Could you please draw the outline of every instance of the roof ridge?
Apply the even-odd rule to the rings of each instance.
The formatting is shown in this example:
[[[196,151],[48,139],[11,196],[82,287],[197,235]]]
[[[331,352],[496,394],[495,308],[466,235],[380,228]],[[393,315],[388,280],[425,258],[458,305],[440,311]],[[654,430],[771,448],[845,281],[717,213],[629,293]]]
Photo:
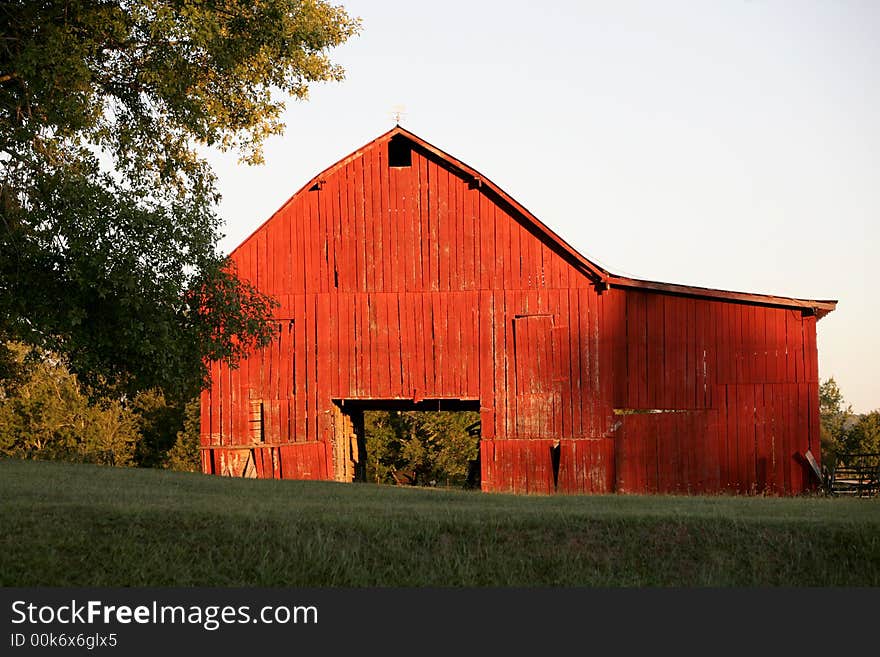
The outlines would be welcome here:
[[[229,253],[229,258],[243,246],[289,205],[295,197],[319,184],[324,178],[354,159],[361,156],[364,151],[397,135],[403,135],[417,146],[443,160],[460,172],[476,180],[481,188],[487,189],[515,213],[532,225],[560,250],[556,252],[603,289],[614,287],[630,288],[704,298],[785,307],[792,307],[814,312],[819,319],[836,308],[837,300],[814,300],[755,293],[751,293],[645,280],[615,275],[584,256],[506,192],[477,170],[423,139],[399,124],[355,150],[320,172],[294,193],[271,215]]]

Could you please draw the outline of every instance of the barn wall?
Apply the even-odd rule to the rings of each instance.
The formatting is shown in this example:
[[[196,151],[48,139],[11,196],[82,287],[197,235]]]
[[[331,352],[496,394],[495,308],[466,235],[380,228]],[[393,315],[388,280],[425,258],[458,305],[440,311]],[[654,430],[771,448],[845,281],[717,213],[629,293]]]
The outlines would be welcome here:
[[[627,290],[627,339],[626,404],[622,414],[618,447],[617,490],[628,492],[687,492],[718,491],[789,493],[800,492],[811,483],[804,456],[808,449],[819,461],[818,408],[818,379],[815,318],[795,310],[682,297]]]
[[[414,147],[411,167],[389,167],[387,145],[380,142],[355,154],[311,189],[299,193],[232,255],[242,277],[279,299],[277,341],[231,370],[221,362],[212,365],[213,388],[203,395],[202,440],[207,449],[203,461],[205,472],[291,478],[338,478],[353,445],[350,426],[335,399],[479,399],[481,409],[483,489],[522,492],[647,492],[717,490],[796,492],[804,488],[804,471],[793,455],[809,448],[818,456],[815,319],[793,311],[615,288],[601,292],[543,236],[539,237],[520,216],[475,179],[464,177],[439,157]]]
[[[599,361],[599,321],[609,295],[601,298],[586,278],[533,234],[483,188],[457,174],[436,157],[414,150],[411,168],[388,168],[384,146],[364,152],[330,175],[316,188],[295,196],[279,214],[233,253],[240,275],[279,299],[279,334],[275,344],[248,359],[236,371],[215,363],[212,390],[205,395],[207,445],[250,445],[249,406],[252,400],[263,400],[266,444],[327,442],[335,433],[333,399],[480,399],[483,436],[487,439],[603,436],[613,419],[610,402],[601,403],[599,369],[610,367],[608,360]],[[536,389],[532,358],[546,380]],[[542,397],[550,392],[553,401],[541,408]]]

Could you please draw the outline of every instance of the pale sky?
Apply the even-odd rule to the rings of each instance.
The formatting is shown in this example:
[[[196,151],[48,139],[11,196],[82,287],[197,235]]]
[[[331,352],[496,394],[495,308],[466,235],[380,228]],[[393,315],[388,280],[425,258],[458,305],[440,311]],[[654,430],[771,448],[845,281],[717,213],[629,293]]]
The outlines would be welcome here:
[[[309,101],[288,103],[286,135],[267,142],[265,166],[240,166],[233,155],[212,155],[223,199],[219,210],[226,223],[222,250],[228,253],[315,174],[394,126],[392,108],[406,106],[401,125],[476,169],[504,189],[581,253],[616,273],[667,282],[796,297],[839,300],[838,309],[818,323],[819,377],[834,377],[857,413],[880,408],[880,304],[870,283],[878,278],[875,256],[880,239],[880,2],[741,0],[707,2],[645,1],[461,1],[348,0],[340,3],[363,20],[363,33],[331,54],[348,72],[345,82],[313,86]]]

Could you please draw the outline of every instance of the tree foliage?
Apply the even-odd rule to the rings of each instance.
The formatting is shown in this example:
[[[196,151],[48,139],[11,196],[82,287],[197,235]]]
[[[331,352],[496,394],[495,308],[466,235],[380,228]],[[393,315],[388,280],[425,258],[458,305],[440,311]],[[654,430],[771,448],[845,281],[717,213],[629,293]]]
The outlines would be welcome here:
[[[40,354],[29,359],[29,350],[22,345],[10,345],[16,361],[26,372],[16,383],[14,391],[5,386],[0,387],[0,454],[25,458],[58,459],[98,463],[112,465],[134,465],[136,445],[139,438],[137,417],[118,400],[103,399],[92,401],[82,391],[79,381],[59,361],[48,354]]]
[[[415,472],[415,483],[423,485],[442,485],[461,486],[467,483],[470,462],[477,459],[479,435],[472,429],[479,420],[479,414],[475,412],[372,411],[364,413],[367,455],[367,481],[381,483],[394,483],[393,473],[398,472],[412,476]]]
[[[185,400],[204,379],[204,358],[237,359],[244,350],[269,341],[272,300],[240,281],[217,250],[220,222],[215,210],[218,196],[212,171],[198,150],[205,146],[237,150],[247,162],[260,162],[263,139],[281,132],[285,97],[305,98],[309,83],[342,78],[342,70],[328,59],[328,51],[358,32],[358,22],[324,0],[47,0],[43,2],[20,0],[0,4],[0,286],[0,341],[17,339],[64,356],[69,365],[90,388],[136,391],[158,386]]]
[[[823,453],[832,464],[845,454],[862,453],[880,453],[880,410],[875,410],[869,413],[858,415],[853,413],[851,405],[846,404],[843,394],[832,377],[821,383],[819,390],[820,406],[820,427]]]
[[[848,432],[846,444],[848,451],[855,453],[867,453],[880,454],[880,410],[875,410],[866,414],[860,415],[858,419]]]
[[[176,433],[176,440],[163,461],[163,467],[174,470],[190,472],[201,472],[200,441],[200,400],[196,398],[186,404],[184,411],[183,429]]]
[[[19,376],[0,385],[0,454],[24,458],[89,462],[120,466],[161,467],[194,472],[200,469],[199,446],[199,399],[195,398],[184,405],[168,401],[161,390],[153,389],[142,392],[129,401],[86,394],[83,386],[56,356],[14,343],[6,346],[19,370]]]
[[[149,389],[138,394],[131,402],[130,407],[137,419],[139,438],[135,455],[136,465],[144,467],[161,467],[167,458],[167,453],[173,446],[184,421],[184,409],[182,404],[167,400],[161,389]]]
[[[830,378],[820,384],[819,391],[820,436],[822,451],[833,460],[847,449],[846,445],[848,425],[852,416],[852,407],[845,404],[844,398],[834,378]]]

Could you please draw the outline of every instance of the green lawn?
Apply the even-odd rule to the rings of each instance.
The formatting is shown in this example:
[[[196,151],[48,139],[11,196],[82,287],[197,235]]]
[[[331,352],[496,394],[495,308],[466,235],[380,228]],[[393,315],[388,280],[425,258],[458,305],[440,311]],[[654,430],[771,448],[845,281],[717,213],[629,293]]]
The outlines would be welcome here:
[[[172,472],[0,459],[0,586],[18,586],[740,586],[880,586],[880,500],[805,498],[800,499],[660,496],[523,497],[480,493],[313,482],[238,480]]]

